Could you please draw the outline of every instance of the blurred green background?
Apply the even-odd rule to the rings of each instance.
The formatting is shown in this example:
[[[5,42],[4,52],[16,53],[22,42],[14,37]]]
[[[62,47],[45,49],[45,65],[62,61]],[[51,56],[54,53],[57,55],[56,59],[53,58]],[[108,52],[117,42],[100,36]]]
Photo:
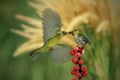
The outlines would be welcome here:
[[[33,9],[29,6],[27,2],[31,0],[0,0],[0,80],[60,80],[71,79],[72,76],[71,76],[70,72],[72,67],[65,67],[71,65],[71,63],[67,63],[63,65],[55,64],[50,61],[47,54],[45,54],[41,55],[41,59],[38,61],[33,61],[29,58],[28,54],[25,54],[17,57],[13,57],[13,54],[16,49],[19,45],[25,41],[26,41],[26,39],[11,32],[10,31],[11,28],[20,29],[21,29],[20,24],[25,22],[23,22],[15,18],[15,15],[18,14],[23,14],[29,16],[31,16],[35,18],[38,18],[37,14],[35,13],[34,9]]]
[[[25,22],[23,22],[15,18],[15,15],[18,14],[23,14],[27,16],[32,16],[30,17],[38,18],[38,17],[33,8],[29,6],[27,2],[31,0],[0,0],[0,80],[72,80],[72,76],[73,77],[70,73],[71,69],[73,66],[74,65],[70,62],[66,63],[62,65],[53,63],[49,60],[48,55],[46,54],[41,55],[41,58],[37,61],[33,61],[29,58],[28,54],[21,55],[15,58],[14,56],[13,58],[13,54],[17,47],[26,40],[26,39],[11,32],[10,31],[11,28],[21,29],[20,24]],[[119,24],[120,14],[119,16],[120,12],[119,0],[113,0],[115,1],[110,0],[113,2],[112,10],[113,8],[114,19],[112,20],[119,22],[115,22],[116,28],[119,29],[115,33],[111,39],[114,38],[116,38],[118,42],[115,42],[118,44],[116,45],[111,44],[111,49],[113,49],[114,50],[110,50],[113,55],[110,55],[112,56],[111,61],[109,66],[110,66],[108,70],[110,70],[108,74],[111,79],[107,79],[110,80],[119,80],[120,78],[119,73],[120,75],[120,60],[119,62],[120,54],[120,42],[119,44],[120,36],[120,32],[119,28],[120,22]],[[89,76],[96,76],[94,75],[90,75],[84,80],[98,80],[98,78],[92,78]],[[106,56],[108,57],[103,57],[105,58],[109,58],[110,56]],[[113,52],[115,53],[112,53]]]

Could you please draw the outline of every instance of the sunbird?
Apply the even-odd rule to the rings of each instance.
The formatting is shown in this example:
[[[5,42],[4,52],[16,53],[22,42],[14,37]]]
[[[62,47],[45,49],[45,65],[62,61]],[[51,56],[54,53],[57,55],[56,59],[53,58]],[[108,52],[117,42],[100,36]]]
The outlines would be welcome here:
[[[72,48],[73,47],[66,45],[68,44],[64,44],[60,42],[60,39],[64,37],[65,35],[70,34],[73,36],[77,44],[78,42],[78,45],[87,46],[85,45],[90,44],[90,40],[89,39],[86,35],[82,33],[78,30],[74,30],[69,32],[62,31],[60,30],[63,24],[62,23],[61,18],[59,14],[59,13],[54,10],[50,8],[46,8],[45,10],[44,8],[42,19],[43,31],[44,45],[41,47],[31,52],[30,51],[30,56],[32,59],[36,59],[39,55],[39,54],[44,53],[48,53],[50,56],[51,60],[57,63],[63,63],[71,59],[71,55],[70,57],[69,52]]]

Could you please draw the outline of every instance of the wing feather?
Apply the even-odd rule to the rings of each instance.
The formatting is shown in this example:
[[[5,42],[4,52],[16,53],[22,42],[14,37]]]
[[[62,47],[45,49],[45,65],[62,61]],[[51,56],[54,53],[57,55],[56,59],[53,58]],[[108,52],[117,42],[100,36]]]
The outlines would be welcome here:
[[[63,45],[58,44],[48,53],[52,61],[56,63],[64,63],[70,60],[71,58],[70,54],[69,53],[72,48],[69,46],[62,44]]]
[[[60,15],[55,11],[50,8],[46,8],[43,12],[43,23],[42,21],[44,32],[43,30],[44,34],[44,40],[45,42],[49,40],[47,39],[49,39],[55,35],[59,30],[60,32],[60,29],[62,25]]]

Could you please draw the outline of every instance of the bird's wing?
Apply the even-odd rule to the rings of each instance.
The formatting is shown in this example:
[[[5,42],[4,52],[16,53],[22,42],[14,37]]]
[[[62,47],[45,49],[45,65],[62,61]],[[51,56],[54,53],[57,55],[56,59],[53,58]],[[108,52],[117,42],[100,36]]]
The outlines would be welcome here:
[[[71,58],[70,54],[69,53],[72,48],[73,47],[68,46],[64,44],[58,44],[48,53],[52,61],[56,63],[64,63],[70,60]]]
[[[42,17],[43,21],[43,23],[42,21],[44,32],[43,30],[44,36],[44,42],[45,42],[52,37],[58,32],[59,32],[62,25],[60,15],[55,11],[50,8],[46,8],[43,12],[43,19]]]

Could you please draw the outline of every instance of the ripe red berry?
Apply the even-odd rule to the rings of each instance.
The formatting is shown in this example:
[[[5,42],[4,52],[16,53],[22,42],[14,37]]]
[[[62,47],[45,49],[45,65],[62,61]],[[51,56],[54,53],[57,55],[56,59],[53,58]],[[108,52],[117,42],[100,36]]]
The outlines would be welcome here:
[[[77,72],[74,68],[71,72],[72,75],[76,75]]]
[[[74,70],[79,70],[80,68],[77,64],[75,67],[74,65]]]
[[[78,78],[73,78],[73,80],[78,80]]]
[[[84,72],[84,71],[88,71],[87,70],[86,66],[83,66],[81,70]]]
[[[81,77],[81,73],[77,72],[76,75],[76,77]]]
[[[79,60],[78,62],[79,64],[83,64],[84,62],[84,60]]]
[[[70,55],[74,56],[76,54],[75,50],[71,50],[70,53]]]
[[[81,58],[81,54],[79,52],[74,55],[79,58],[80,56]]]
[[[72,49],[76,51],[80,49],[78,48],[80,47],[76,46]]]
[[[84,71],[82,74],[83,77],[87,77],[88,74],[87,71]]]
[[[74,57],[72,60],[72,62],[76,64],[78,62],[78,58]]]

